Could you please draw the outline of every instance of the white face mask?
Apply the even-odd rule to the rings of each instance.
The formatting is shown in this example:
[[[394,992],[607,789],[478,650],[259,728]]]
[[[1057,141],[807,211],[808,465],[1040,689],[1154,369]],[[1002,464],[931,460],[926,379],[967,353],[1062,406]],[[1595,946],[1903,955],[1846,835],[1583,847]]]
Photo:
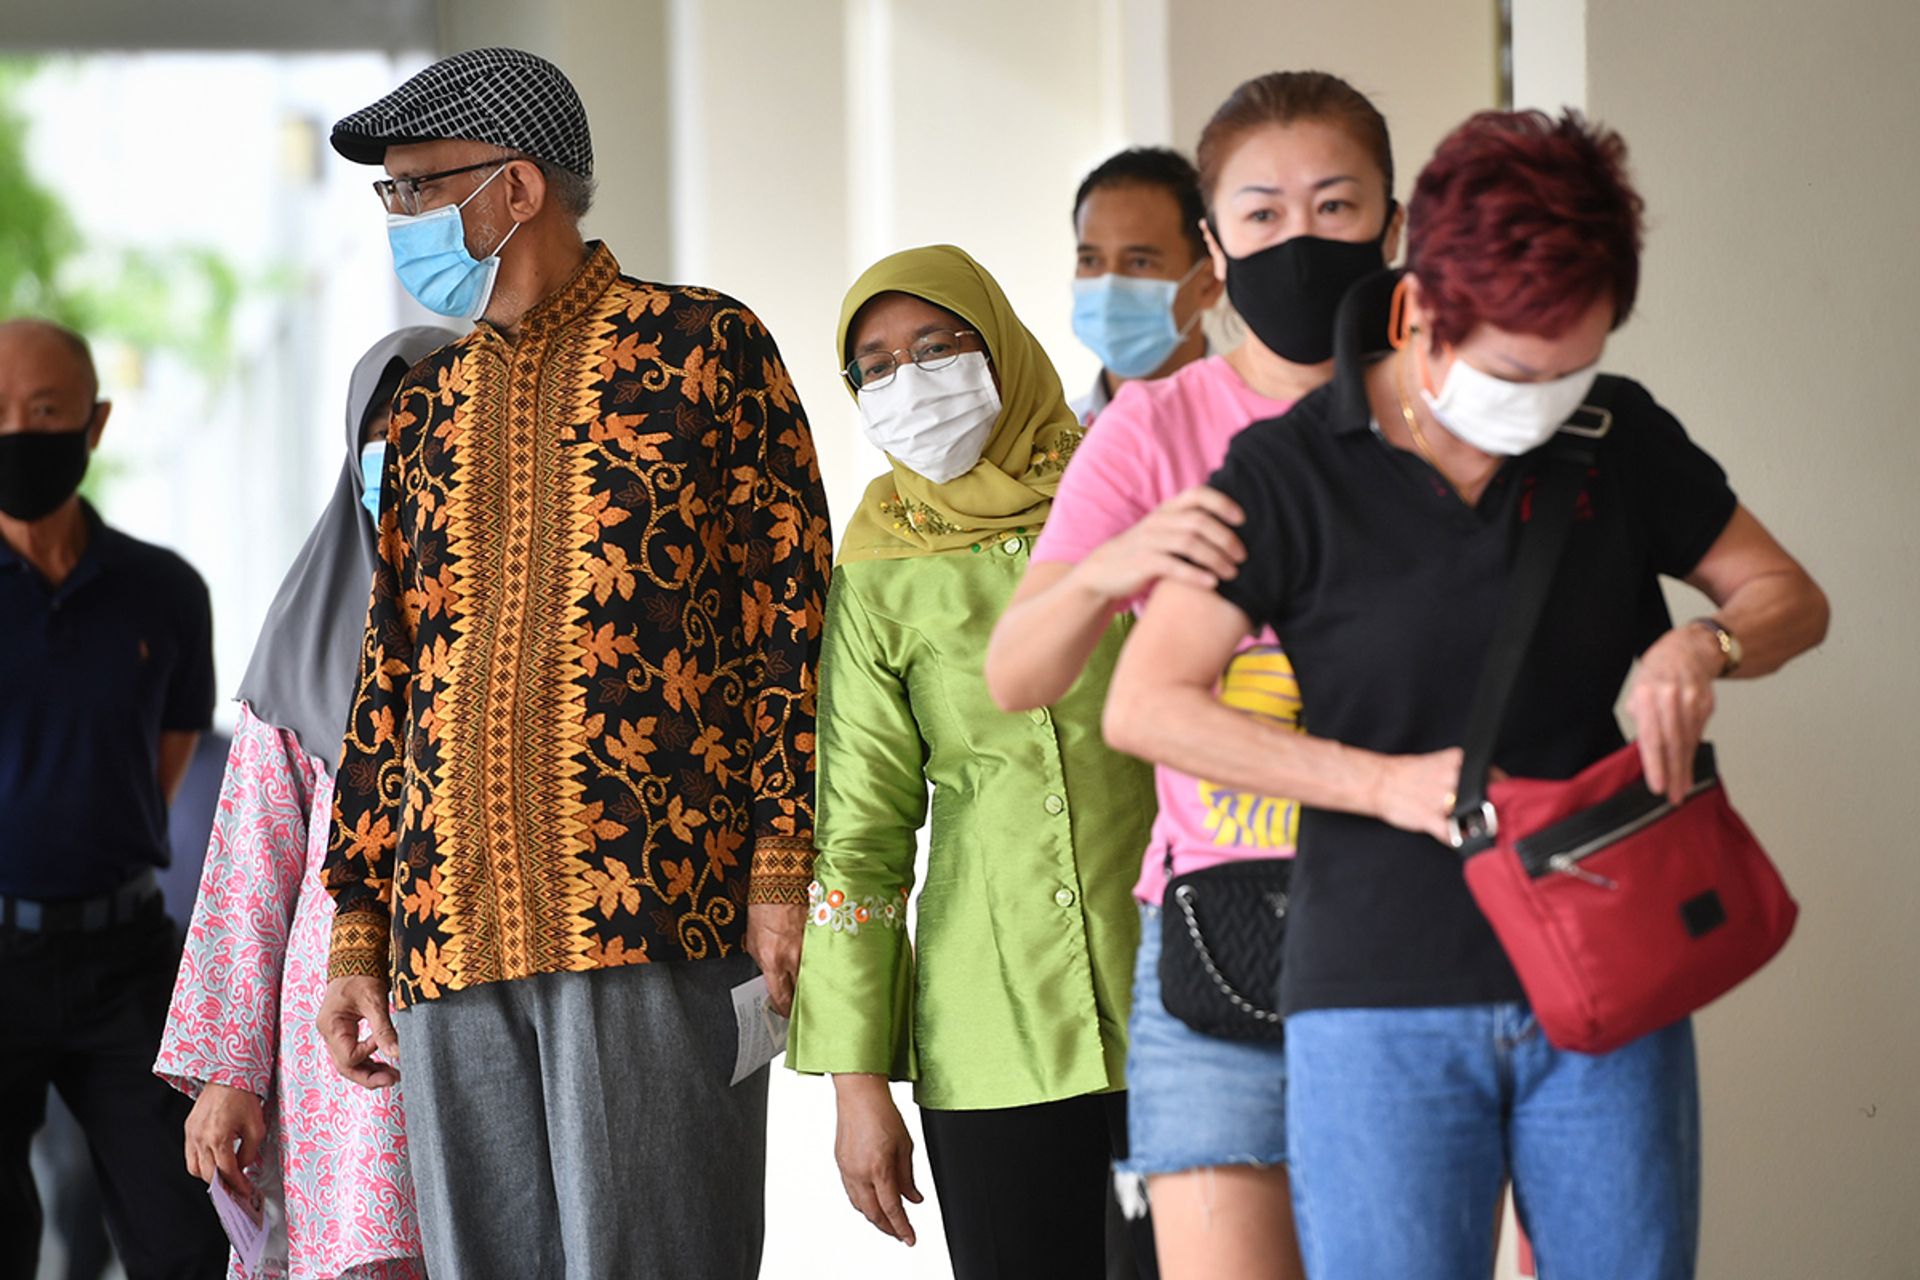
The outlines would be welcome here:
[[[1550,381],[1524,383],[1501,379],[1478,370],[1456,355],[1437,396],[1423,389],[1421,393],[1434,417],[1460,440],[1490,455],[1515,456],[1529,451],[1548,441],[1583,402],[1597,375],[1597,363]]]
[[[984,352],[963,352],[950,364],[931,372],[913,363],[902,364],[891,381],[876,389],[859,391],[858,402],[866,438],[898,462],[937,485],[966,474],[980,459],[1002,405]]]

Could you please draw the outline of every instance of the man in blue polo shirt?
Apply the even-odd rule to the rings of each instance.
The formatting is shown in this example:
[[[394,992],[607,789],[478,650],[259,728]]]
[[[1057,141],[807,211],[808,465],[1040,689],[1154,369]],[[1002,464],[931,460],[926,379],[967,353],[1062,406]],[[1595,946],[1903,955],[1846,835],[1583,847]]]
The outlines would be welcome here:
[[[108,415],[84,339],[37,320],[0,323],[0,1039],[0,1280],[30,1280],[36,1271],[41,1211],[29,1166],[29,1145],[44,1116],[48,1087],[56,1088],[85,1130],[103,1188],[109,1225],[128,1278],[223,1276],[226,1244],[203,1186],[185,1170],[182,1152],[187,1100],[151,1074],[179,957],[177,932],[162,906],[155,874],[167,861],[166,808],[214,704],[209,597],[200,577],[180,558],[108,528],[76,492]]]

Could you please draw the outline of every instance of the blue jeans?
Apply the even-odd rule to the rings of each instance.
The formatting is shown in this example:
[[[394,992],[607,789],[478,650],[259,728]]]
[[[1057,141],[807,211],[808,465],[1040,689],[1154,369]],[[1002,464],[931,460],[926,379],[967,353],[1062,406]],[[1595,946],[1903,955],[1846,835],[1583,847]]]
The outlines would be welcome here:
[[[1606,1055],[1592,1056],[1553,1049],[1524,1004],[1455,1007],[1310,1010],[1287,1019],[1288,1129],[1295,1209],[1307,1273],[1316,1280],[1445,1280],[1489,1274],[1502,1180],[1511,1175],[1521,1221],[1532,1240],[1542,1275],[1553,1280],[1683,1280],[1694,1275],[1699,1216],[1699,1107],[1692,1031],[1685,1020]]]

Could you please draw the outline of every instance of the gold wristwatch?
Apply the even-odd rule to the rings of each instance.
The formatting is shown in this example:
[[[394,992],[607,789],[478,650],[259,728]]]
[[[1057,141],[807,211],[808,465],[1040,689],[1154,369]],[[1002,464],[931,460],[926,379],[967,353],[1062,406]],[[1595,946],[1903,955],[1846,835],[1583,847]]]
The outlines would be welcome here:
[[[1732,675],[1739,669],[1743,659],[1743,650],[1739,639],[1722,623],[1713,616],[1703,616],[1692,620],[1690,624],[1705,629],[1716,641],[1722,654],[1723,662],[1719,675],[1722,679]]]

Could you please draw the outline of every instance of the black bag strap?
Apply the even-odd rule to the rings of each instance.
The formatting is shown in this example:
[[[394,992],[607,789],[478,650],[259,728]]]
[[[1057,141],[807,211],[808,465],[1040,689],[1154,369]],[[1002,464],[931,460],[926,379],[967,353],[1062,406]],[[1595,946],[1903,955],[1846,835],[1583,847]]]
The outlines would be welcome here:
[[[1534,635],[1574,519],[1580,488],[1596,456],[1595,445],[1611,428],[1610,403],[1615,380],[1604,375],[1596,379],[1587,401],[1549,443],[1531,499],[1531,513],[1521,532],[1508,594],[1471,707],[1463,748],[1463,762],[1448,830],[1453,847],[1464,858],[1492,846],[1497,831],[1497,817],[1486,795],[1493,755],[1511,696]]]

